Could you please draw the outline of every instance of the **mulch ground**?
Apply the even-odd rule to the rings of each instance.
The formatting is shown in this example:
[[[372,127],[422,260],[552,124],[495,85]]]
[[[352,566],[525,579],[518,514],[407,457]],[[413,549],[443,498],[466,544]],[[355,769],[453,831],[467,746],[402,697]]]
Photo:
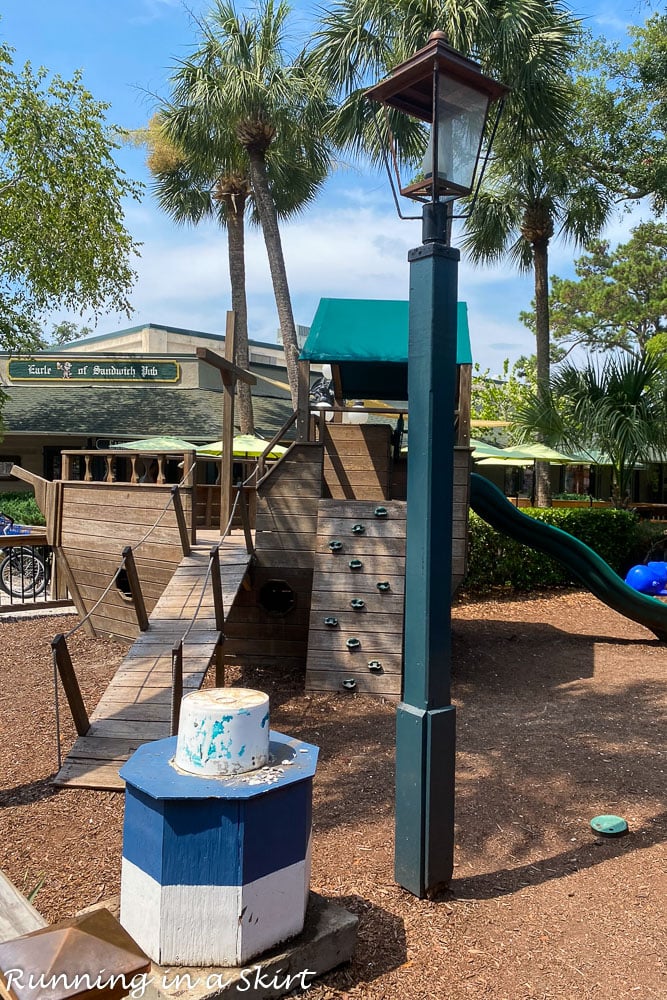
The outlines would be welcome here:
[[[393,874],[393,786],[395,705],[357,695],[304,695],[301,673],[282,674],[277,666],[249,672],[230,670],[228,681],[269,691],[273,727],[321,747],[316,783],[312,888],[360,915],[358,943],[353,961],[315,984],[309,994],[313,998],[496,998],[500,1000],[550,1000],[554,998],[664,998],[667,994],[667,811],[667,650],[640,626],[625,620],[584,592],[564,591],[521,599],[460,600],[454,611],[453,690],[458,719],[457,826],[454,879],[449,890],[433,901],[418,900],[395,884]],[[43,618],[2,623],[0,847],[0,866],[25,893],[39,885],[35,905],[52,922],[119,891],[123,800],[121,794],[55,789],[50,780],[57,769],[50,639],[76,620]],[[124,652],[111,640],[91,640],[78,631],[69,644],[87,705],[92,708]],[[631,833],[617,840],[596,838],[588,822],[600,813],[617,813],[627,819]],[[62,708],[63,750],[72,744],[75,731]]]

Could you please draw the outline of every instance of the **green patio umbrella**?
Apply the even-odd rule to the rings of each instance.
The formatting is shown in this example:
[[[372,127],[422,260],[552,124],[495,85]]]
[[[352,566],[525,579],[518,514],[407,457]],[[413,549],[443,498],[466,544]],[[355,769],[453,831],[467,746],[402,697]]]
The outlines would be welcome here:
[[[236,435],[233,440],[233,455],[237,458],[250,458],[259,457],[266,449],[268,442],[253,435]],[[197,455],[201,457],[220,457],[222,453],[222,441],[217,441],[197,447]],[[284,446],[274,445],[267,457],[272,458],[278,458],[288,450]]]
[[[501,448],[473,438],[470,438],[470,444],[473,450],[472,453],[473,459],[478,462],[488,459],[497,459],[503,462],[508,462],[514,458],[521,459],[526,457],[523,453],[521,448],[507,447],[509,448]]]
[[[565,454],[547,446],[541,443],[533,443],[531,444],[518,446],[511,449],[514,456],[532,459],[536,461],[543,461],[552,464],[582,464],[580,457]]]
[[[126,450],[152,452],[161,452],[170,451],[175,453],[196,450],[197,446],[191,442],[175,436],[157,436],[128,442],[117,442],[112,447]]]
[[[534,460],[526,458],[511,458],[495,456],[488,456],[475,461],[477,466],[497,466],[528,467],[533,465]]]

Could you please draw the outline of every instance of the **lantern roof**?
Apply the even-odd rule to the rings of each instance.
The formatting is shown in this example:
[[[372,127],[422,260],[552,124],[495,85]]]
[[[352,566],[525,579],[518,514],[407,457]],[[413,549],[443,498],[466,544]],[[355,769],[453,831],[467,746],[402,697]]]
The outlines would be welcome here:
[[[447,43],[444,31],[433,31],[430,36],[428,43],[407,60],[397,66],[389,76],[366,91],[366,97],[428,122],[433,121],[433,71],[436,67],[439,72],[485,94],[492,103],[502,97],[510,90],[502,84],[484,75],[478,63],[464,56]]]

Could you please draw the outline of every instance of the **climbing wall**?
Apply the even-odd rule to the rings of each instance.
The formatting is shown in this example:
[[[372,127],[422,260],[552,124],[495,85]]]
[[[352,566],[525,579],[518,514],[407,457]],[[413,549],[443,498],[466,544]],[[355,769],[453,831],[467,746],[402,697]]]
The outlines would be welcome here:
[[[306,678],[306,689],[310,691],[354,691],[376,694],[398,700],[401,694],[403,614],[405,559],[406,503],[402,501],[363,501],[319,500]]]

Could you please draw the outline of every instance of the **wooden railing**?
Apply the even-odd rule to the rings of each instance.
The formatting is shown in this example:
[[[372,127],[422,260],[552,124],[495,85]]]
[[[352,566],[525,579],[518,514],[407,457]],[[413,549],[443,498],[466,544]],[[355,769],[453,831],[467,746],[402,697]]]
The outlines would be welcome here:
[[[131,451],[127,449],[62,450],[61,479],[69,481],[100,482],[126,482],[130,484],[143,484],[148,483],[162,485],[168,482],[167,463],[171,461],[176,463],[178,479],[185,486],[193,485],[196,454],[195,450],[179,452],[173,450]],[[175,475],[168,478],[174,481]]]

